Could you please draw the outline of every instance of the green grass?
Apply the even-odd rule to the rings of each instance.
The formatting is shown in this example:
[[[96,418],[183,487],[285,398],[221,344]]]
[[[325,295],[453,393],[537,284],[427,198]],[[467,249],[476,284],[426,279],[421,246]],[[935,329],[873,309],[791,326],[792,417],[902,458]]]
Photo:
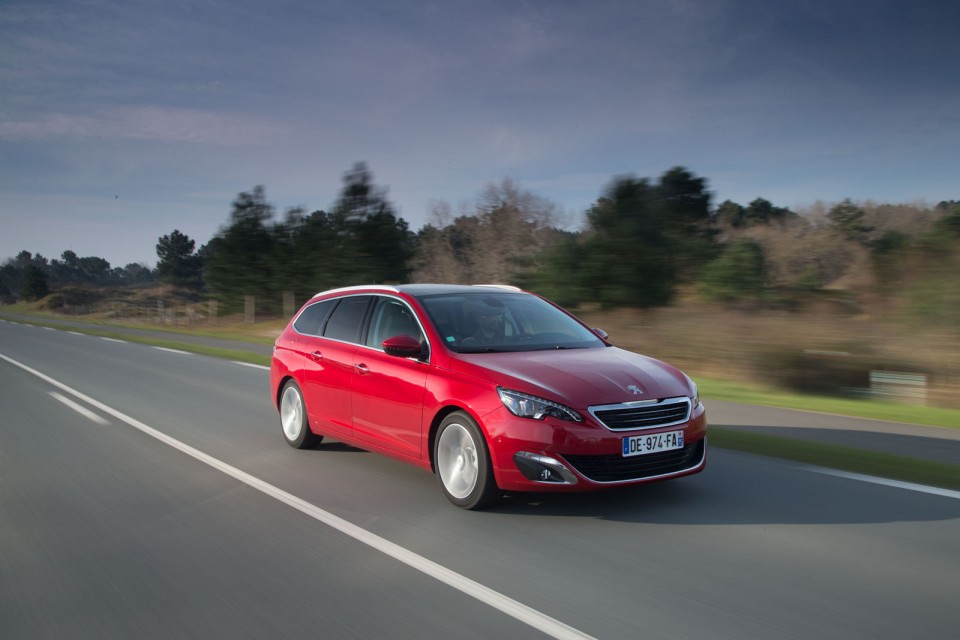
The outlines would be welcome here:
[[[805,441],[720,427],[710,427],[708,431],[710,445],[755,454],[790,460],[803,463],[914,483],[951,489],[960,491],[960,465],[940,463],[840,446]]]
[[[270,366],[270,357],[253,353],[245,350],[234,350],[166,340],[114,332],[88,329],[79,329],[78,332],[96,336],[123,340],[136,343],[173,349],[230,360],[265,366]]]
[[[242,330],[232,326],[225,326],[219,329],[199,328],[169,327],[145,324],[93,321],[97,324],[107,324],[118,329],[124,329],[143,330],[166,333],[173,335],[184,335],[213,338],[241,342],[263,344],[273,344],[276,336],[268,336]],[[275,332],[278,336],[282,327]]]
[[[797,394],[756,386],[714,379],[696,378],[701,395],[707,405],[711,399],[721,400],[747,404],[796,409],[848,416],[960,429],[960,410],[909,404],[901,404],[871,400],[861,400]]]

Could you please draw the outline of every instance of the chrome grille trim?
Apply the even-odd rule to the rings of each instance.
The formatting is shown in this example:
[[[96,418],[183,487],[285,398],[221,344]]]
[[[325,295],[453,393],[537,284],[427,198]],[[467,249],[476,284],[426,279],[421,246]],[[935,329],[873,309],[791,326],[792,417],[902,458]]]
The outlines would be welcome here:
[[[691,400],[686,397],[653,400],[594,406],[588,407],[589,413],[602,425],[612,431],[618,432],[654,429],[678,425],[687,422],[691,414]]]

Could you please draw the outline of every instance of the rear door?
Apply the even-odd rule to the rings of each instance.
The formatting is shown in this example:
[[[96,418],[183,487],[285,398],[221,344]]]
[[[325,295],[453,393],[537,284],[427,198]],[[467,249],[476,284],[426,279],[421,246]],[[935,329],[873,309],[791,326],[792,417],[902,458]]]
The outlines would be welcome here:
[[[303,337],[303,349],[305,356],[304,379],[304,396],[311,422],[322,433],[332,435],[350,435],[352,431],[351,398],[352,387],[355,378],[354,359],[367,310],[372,296],[346,296],[339,300],[321,329],[321,336]]]

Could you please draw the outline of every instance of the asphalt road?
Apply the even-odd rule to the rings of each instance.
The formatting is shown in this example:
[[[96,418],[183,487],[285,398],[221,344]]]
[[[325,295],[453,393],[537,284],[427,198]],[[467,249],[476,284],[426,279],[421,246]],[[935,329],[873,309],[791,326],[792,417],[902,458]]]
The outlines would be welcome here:
[[[267,393],[267,371],[237,363],[0,321],[0,638],[253,638],[274,637],[519,638],[592,636],[598,638],[955,638],[960,597],[960,503],[955,494],[935,495],[837,477],[782,461],[713,449],[704,474],[665,483],[598,494],[510,497],[500,508],[477,514],[456,509],[443,498],[432,476],[413,467],[332,442],[314,451],[294,451],[284,443]]]

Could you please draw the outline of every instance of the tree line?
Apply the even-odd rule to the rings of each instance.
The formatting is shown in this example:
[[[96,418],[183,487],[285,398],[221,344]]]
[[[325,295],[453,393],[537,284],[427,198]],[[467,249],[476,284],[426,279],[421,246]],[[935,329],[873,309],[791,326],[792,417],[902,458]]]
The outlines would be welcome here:
[[[11,303],[20,299],[35,300],[44,297],[51,291],[51,287],[61,287],[75,285],[107,287],[148,284],[157,281],[156,274],[144,264],[132,263],[120,268],[112,268],[107,260],[99,257],[80,257],[71,250],[64,251],[59,259],[48,259],[41,255],[22,250],[16,257],[6,260],[0,267],[0,302]]]
[[[428,223],[416,233],[400,218],[364,163],[357,163],[344,175],[341,193],[330,211],[289,208],[280,216],[261,186],[236,196],[226,225],[202,247],[177,229],[158,239],[156,269],[136,264],[114,269],[103,258],[79,257],[70,250],[54,261],[25,251],[0,266],[0,296],[6,301],[41,298],[52,289],[69,285],[126,286],[160,282],[205,293],[219,301],[226,312],[238,309],[246,295],[256,296],[260,309],[280,311],[281,292],[292,292],[301,300],[319,290],[353,284],[419,282],[509,282],[541,293],[567,306],[593,302],[605,306],[655,307],[669,304],[680,290],[694,290],[706,298],[725,302],[762,301],[783,291],[817,291],[849,273],[861,273],[879,295],[895,291],[908,274],[931,273],[948,283],[960,272],[960,201],[943,201],[932,209],[845,201],[830,207],[818,204],[802,215],[760,197],[744,205],[727,200],[713,207],[706,179],[676,166],[656,179],[616,176],[588,210],[583,228],[571,232],[553,203],[526,191],[508,179],[487,188],[473,204],[463,205],[456,215],[449,203],[435,203]]]

